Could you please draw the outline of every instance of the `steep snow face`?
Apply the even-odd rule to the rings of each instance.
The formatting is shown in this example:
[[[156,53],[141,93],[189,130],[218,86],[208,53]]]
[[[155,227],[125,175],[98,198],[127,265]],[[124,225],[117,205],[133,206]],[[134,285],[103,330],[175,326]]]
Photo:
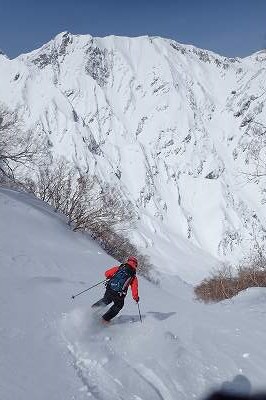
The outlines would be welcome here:
[[[261,179],[257,182],[249,182],[246,174],[256,171],[258,159],[265,159],[265,135],[266,116],[265,112],[266,86],[265,51],[244,59],[228,59],[210,52],[157,37],[122,38],[118,37],[94,38],[90,36],[75,36],[68,33],[62,33],[40,49],[12,60],[0,59],[1,80],[0,85],[0,100],[13,108],[18,107],[27,127],[44,137],[53,155],[60,154],[95,173],[104,180],[112,183],[134,202],[141,217],[138,228],[134,235],[134,240],[151,254],[153,263],[158,266],[162,264],[172,272],[179,268],[178,261],[182,252],[186,251],[193,258],[195,247],[210,255],[209,267],[214,265],[214,257],[220,259],[238,260],[252,245],[254,236],[260,244],[265,238],[265,182]],[[170,242],[175,249],[175,259],[168,258],[167,246]],[[187,279],[186,273],[181,272],[182,278]]]
[[[94,242],[84,235],[70,231],[64,218],[43,203],[26,194],[0,189],[0,230],[1,234],[0,253],[0,343],[1,353],[0,374],[1,378],[0,398],[4,400],[84,400],[89,398],[97,400],[113,400],[117,399],[134,400],[148,399],[161,400],[181,400],[202,399],[210,390],[224,386],[248,395],[251,391],[266,390],[265,304],[266,288],[253,288],[231,300],[216,305],[206,306],[193,300],[193,287],[182,282],[178,276],[160,275],[160,285],[155,286],[139,276],[140,307],[143,324],[139,320],[138,309],[129,292],[123,310],[107,328],[99,323],[99,316],[93,315],[90,305],[100,298],[104,291],[104,286],[99,286],[72,300],[71,295],[81,291],[102,280],[104,270],[115,264]],[[198,249],[199,264],[208,262]],[[176,249],[169,247],[170,256],[174,256]],[[182,257],[183,264],[187,263],[187,254]]]

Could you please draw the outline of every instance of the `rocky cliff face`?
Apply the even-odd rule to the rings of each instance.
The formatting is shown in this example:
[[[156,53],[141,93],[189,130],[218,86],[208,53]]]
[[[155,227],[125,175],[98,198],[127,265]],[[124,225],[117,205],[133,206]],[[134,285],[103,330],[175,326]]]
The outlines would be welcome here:
[[[251,181],[249,173],[263,173],[266,162],[266,113],[265,109],[266,93],[266,52],[260,52],[244,59],[225,58],[210,52],[157,37],[122,38],[118,37],[94,38],[90,36],[75,36],[68,33],[62,33],[40,49],[12,60],[0,56],[0,101],[12,108],[18,108],[24,120],[25,126],[42,135],[53,154],[63,154],[69,159],[95,173],[102,179],[113,183],[134,202],[139,211],[140,219],[137,231],[133,233],[134,240],[146,247],[155,262],[166,262],[173,266],[176,261],[167,258],[167,245],[176,246],[177,259],[179,252],[188,251],[192,254],[195,246],[217,258],[233,260],[239,259],[256,242],[261,244],[265,241],[266,217],[266,193],[264,176]]]

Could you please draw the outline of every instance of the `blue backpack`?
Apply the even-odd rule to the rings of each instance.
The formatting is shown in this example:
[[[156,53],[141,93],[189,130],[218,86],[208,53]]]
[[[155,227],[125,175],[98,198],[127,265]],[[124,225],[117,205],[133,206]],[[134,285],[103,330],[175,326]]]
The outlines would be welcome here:
[[[127,264],[121,264],[118,270],[114,275],[109,281],[107,287],[117,292],[121,293],[126,294],[129,285],[133,279],[135,277],[136,273],[135,269],[134,269]]]

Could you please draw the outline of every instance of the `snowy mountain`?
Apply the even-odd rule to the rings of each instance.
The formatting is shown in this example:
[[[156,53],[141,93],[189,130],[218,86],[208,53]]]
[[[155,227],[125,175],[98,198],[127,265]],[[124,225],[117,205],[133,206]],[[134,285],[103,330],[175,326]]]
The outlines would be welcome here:
[[[125,307],[108,327],[101,326],[96,316],[91,313],[90,305],[102,295],[104,288],[100,286],[71,301],[71,295],[83,290],[102,279],[104,270],[116,263],[85,235],[72,232],[66,225],[65,220],[42,202],[28,195],[5,189],[0,189],[0,230],[1,234],[0,255],[0,345],[1,351],[0,378],[0,400],[84,400],[89,398],[99,400],[177,400],[202,399],[210,390],[222,388],[247,395],[266,388],[265,307],[265,288],[253,288],[243,292],[232,300],[209,306],[193,301],[193,287],[182,282],[178,276],[169,277],[166,267],[161,269],[160,286],[156,286],[140,277],[140,306],[144,323],[139,323],[138,310],[135,303],[127,296]],[[186,264],[187,258],[183,257],[182,262]],[[172,257],[176,253],[173,246]]]
[[[18,108],[25,125],[43,137],[52,155],[63,155],[106,181],[116,185],[124,195],[133,201],[140,215],[139,225],[133,235],[134,241],[144,248],[157,268],[167,268],[170,273],[178,272],[185,281],[199,281],[220,260],[236,261],[248,253],[256,241],[261,244],[265,240],[266,218],[265,207],[266,201],[265,178],[250,182],[248,174],[257,172],[259,160],[265,161],[266,127],[266,52],[262,51],[243,59],[229,59],[205,50],[156,37],[123,38],[114,36],[100,38],[62,33],[41,48],[12,60],[0,55],[0,100],[12,109]],[[186,253],[186,265],[182,264]]]

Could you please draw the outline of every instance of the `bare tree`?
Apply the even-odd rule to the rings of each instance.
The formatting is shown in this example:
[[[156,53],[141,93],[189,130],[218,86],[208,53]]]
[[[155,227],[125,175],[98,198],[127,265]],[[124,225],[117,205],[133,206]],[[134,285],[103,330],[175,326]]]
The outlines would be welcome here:
[[[130,253],[138,257],[140,269],[139,270],[142,275],[155,282],[155,278],[151,274],[152,266],[147,256],[143,255],[129,239],[128,235],[135,223],[137,216],[131,203],[125,199],[115,188],[107,184],[102,184],[95,176],[82,172],[70,165],[68,161],[63,158],[59,158],[50,165],[40,168],[34,179],[27,179],[24,183],[24,187],[31,192],[37,197],[51,205],[57,211],[59,211],[66,215],[69,226],[75,231],[88,232],[92,238],[96,240],[106,252],[122,263]]]
[[[266,177],[266,127],[263,123],[253,121],[249,128],[248,133],[251,139],[247,147],[249,156],[250,157],[246,160],[248,164],[251,159],[253,166],[256,168],[252,171],[244,172],[241,173],[246,176],[249,181],[257,182],[261,179]]]
[[[75,226],[74,230],[87,230],[92,232],[96,231],[100,231],[104,232],[106,226],[111,227],[116,226],[116,230],[128,229],[129,225],[133,222],[135,216],[132,205],[129,202],[122,198],[120,193],[112,187],[105,184],[103,188],[94,177],[82,176],[79,178],[77,190],[73,197],[72,204],[78,204],[75,209],[71,208],[68,213],[69,218]]]
[[[19,166],[28,167],[37,160],[37,154],[39,158],[41,151],[39,144],[33,136],[33,132],[29,131],[25,132],[21,129],[21,125],[19,120],[17,111],[10,111],[2,105],[0,105],[0,178],[2,181],[8,179],[16,180],[16,171]]]
[[[91,233],[92,235],[97,232],[96,236],[103,233],[107,228],[114,227],[117,231],[126,230],[133,224],[136,217],[132,204],[124,199],[118,191],[114,188],[107,184],[102,184],[95,176],[82,172],[76,168],[72,167],[63,157],[55,161],[50,165],[40,169],[34,178],[26,180],[24,186],[27,190],[33,193],[37,197],[51,205],[56,211],[60,211],[68,217],[68,223],[74,231],[86,231]]]
[[[34,194],[35,196],[51,205],[56,211],[60,211],[67,214],[67,211],[71,194],[73,190],[75,178],[75,169],[70,167],[69,163],[64,158],[60,158],[52,163],[44,165],[45,166],[39,168],[37,172],[30,178],[25,179],[23,185],[26,190]]]

